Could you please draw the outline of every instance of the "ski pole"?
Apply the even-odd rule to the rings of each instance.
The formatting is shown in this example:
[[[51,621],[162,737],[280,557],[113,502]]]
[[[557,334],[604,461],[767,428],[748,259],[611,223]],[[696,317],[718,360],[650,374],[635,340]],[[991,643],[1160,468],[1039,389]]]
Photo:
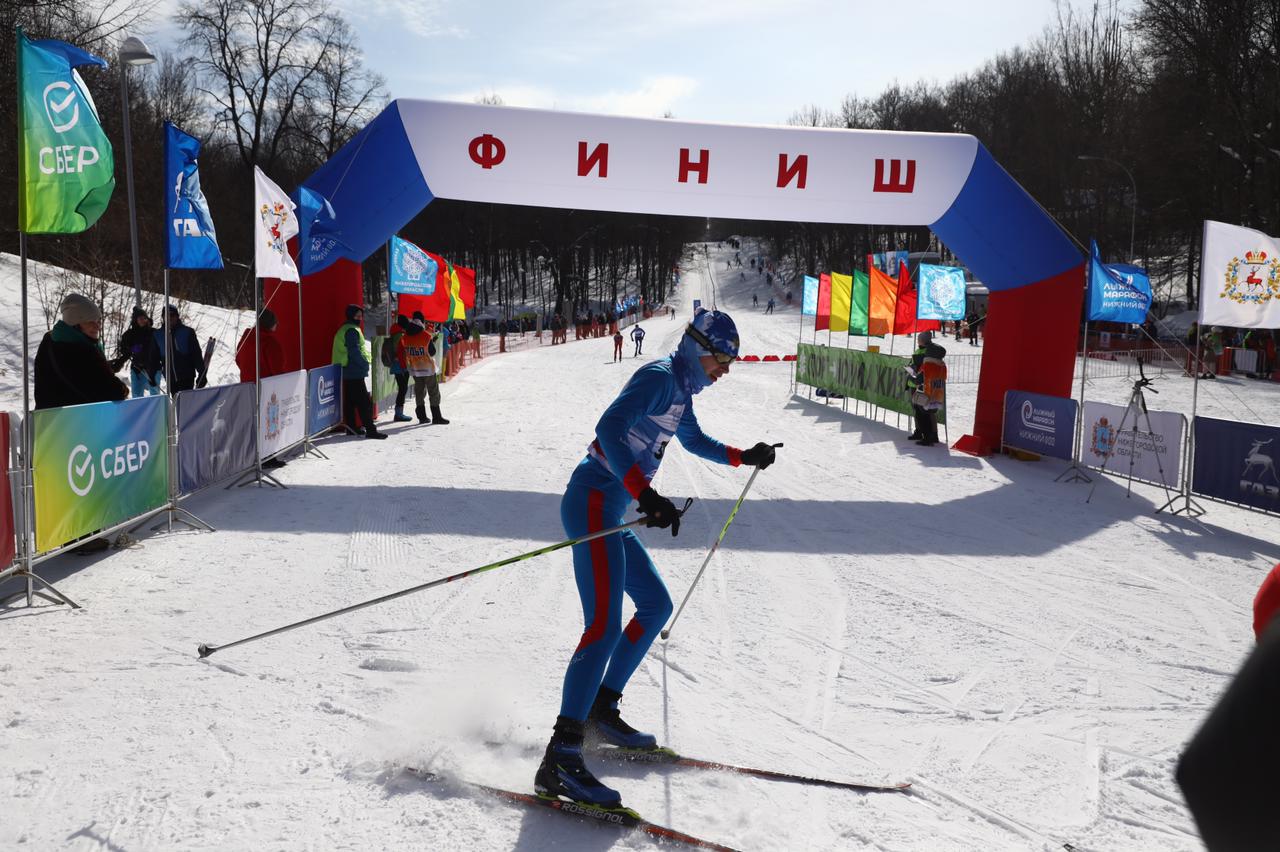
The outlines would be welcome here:
[[[221,645],[199,644],[198,651],[200,658],[205,658],[217,651],[251,642],[411,594],[555,551],[611,535],[645,522],[648,518],[642,517],[614,527],[575,538],[435,580],[281,627]],[[686,511],[691,500],[686,505]]]
[[[685,607],[712,557],[717,551],[738,511],[743,503],[761,468],[756,467],[745,486],[727,519],[716,541],[709,551],[702,565],[679,608],[674,615],[666,628],[661,631],[660,636],[664,641],[668,639],[676,621]],[[781,448],[784,444],[778,443],[771,446]]]

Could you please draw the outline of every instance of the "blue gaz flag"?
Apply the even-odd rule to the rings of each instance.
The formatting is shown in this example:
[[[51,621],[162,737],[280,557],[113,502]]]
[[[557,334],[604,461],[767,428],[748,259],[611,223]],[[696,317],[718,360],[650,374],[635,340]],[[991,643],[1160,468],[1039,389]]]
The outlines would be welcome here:
[[[802,306],[802,315],[816,316],[819,284],[819,279],[813,276],[805,275],[803,279]]]
[[[940,266],[921,263],[918,268],[919,273],[917,319],[955,320],[964,319],[966,312],[966,285],[963,268]]]
[[[296,198],[299,229],[299,271],[302,276],[309,275],[327,267],[340,257],[350,257],[347,247],[340,238],[341,233],[336,212],[328,200],[318,192],[304,186],[298,189]]]
[[[391,292],[427,296],[431,296],[435,293],[438,271],[438,265],[435,260],[417,246],[393,235],[390,242],[390,288]]]
[[[1145,321],[1152,301],[1152,293],[1149,278],[1145,270],[1129,264],[1102,264],[1095,239],[1091,241],[1091,257],[1088,290],[1088,321],[1096,320],[1140,324]]]
[[[166,221],[165,246],[166,267],[173,269],[223,269],[223,263],[207,202],[201,189],[198,171],[198,158],[201,148],[200,142],[169,122],[165,122],[164,152]]]

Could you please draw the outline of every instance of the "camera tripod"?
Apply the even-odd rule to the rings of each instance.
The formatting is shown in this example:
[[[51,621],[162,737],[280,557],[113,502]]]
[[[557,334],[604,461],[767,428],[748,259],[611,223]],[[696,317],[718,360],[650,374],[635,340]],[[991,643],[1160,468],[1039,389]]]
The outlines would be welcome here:
[[[1138,445],[1139,427],[1139,416],[1145,417],[1146,421],[1145,435],[1150,439],[1160,477],[1160,482],[1170,500],[1173,499],[1170,491],[1156,443],[1155,432],[1152,427],[1149,413],[1145,400],[1144,389],[1150,389],[1151,393],[1158,395],[1158,391],[1151,387],[1152,381],[1145,376],[1142,359],[1138,357],[1137,362],[1140,378],[1134,381],[1132,390],[1124,413],[1113,434],[1108,451],[1099,470],[1105,473],[1121,435],[1125,433],[1125,425],[1132,414],[1132,425],[1130,431],[1130,446],[1128,480],[1125,497],[1131,496],[1134,461]],[[1086,502],[1090,502],[1097,484],[1096,480],[1090,489]]]

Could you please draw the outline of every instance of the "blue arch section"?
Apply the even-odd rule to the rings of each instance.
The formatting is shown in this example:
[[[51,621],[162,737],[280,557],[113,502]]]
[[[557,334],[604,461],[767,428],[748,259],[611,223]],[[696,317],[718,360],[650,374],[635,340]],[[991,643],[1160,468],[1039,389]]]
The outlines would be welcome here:
[[[948,211],[930,227],[984,285],[993,292],[1021,287],[1054,277],[1082,263],[1084,257],[1053,219],[994,159],[986,148],[980,143],[968,178]]]
[[[304,182],[303,186],[319,193],[329,201],[341,226],[341,240],[346,247],[335,252],[334,260],[343,257],[359,262],[371,255],[434,199],[425,180],[402,123],[397,102],[393,102]]]

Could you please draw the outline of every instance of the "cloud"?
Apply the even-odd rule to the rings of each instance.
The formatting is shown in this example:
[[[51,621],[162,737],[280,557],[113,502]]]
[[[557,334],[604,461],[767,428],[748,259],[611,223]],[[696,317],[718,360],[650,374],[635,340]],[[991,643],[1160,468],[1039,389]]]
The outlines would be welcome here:
[[[467,37],[468,33],[465,28],[444,23],[449,0],[337,0],[337,5],[354,20],[365,18],[379,18],[422,37],[443,36],[457,38]]]
[[[443,96],[447,100],[473,102],[479,97],[497,95],[505,105],[512,106],[567,110],[640,117],[657,117],[669,112],[674,112],[678,102],[691,96],[698,88],[697,80],[688,77],[667,75],[644,79],[636,89],[621,91],[614,90],[598,93],[581,92],[571,93],[543,87],[520,84],[491,86],[479,89],[457,91]]]

